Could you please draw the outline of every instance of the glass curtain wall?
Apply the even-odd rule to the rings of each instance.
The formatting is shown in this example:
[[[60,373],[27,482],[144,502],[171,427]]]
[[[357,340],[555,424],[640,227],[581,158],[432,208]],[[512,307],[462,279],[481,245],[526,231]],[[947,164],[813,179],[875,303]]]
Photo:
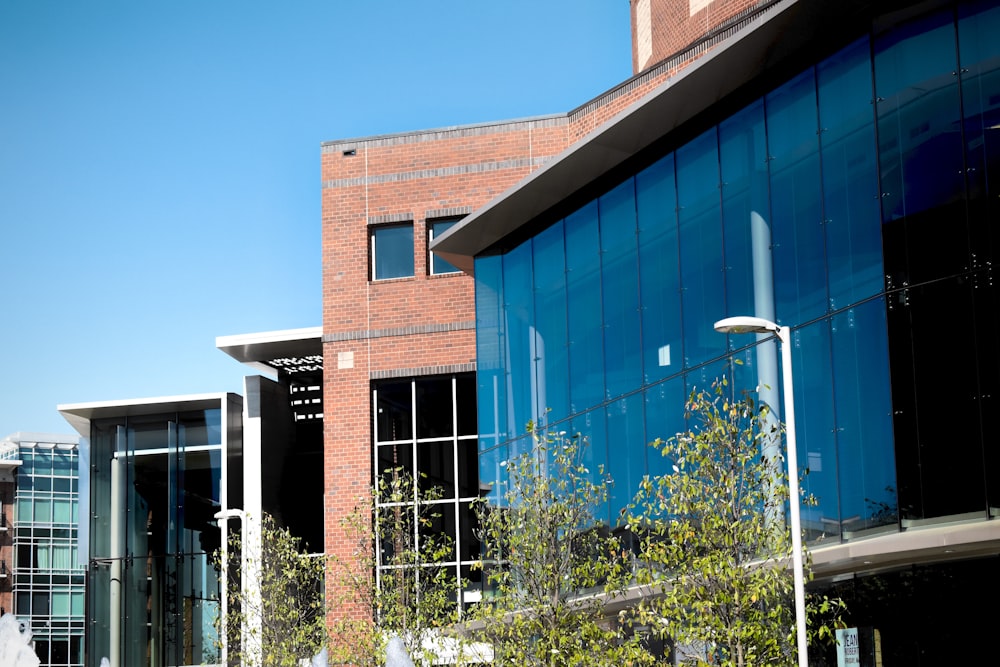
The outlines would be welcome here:
[[[219,609],[218,575],[211,560],[220,545],[220,532],[213,515],[219,511],[222,462],[222,428],[220,408],[187,412],[95,420],[91,426],[92,502],[88,618],[93,619],[88,644],[88,664],[97,664],[111,653],[113,642],[117,644],[123,665],[161,667],[218,663],[217,636],[214,625]],[[124,584],[113,592],[112,581],[118,576]],[[112,608],[115,593],[119,598],[118,608]]]
[[[472,566],[480,560],[480,545],[475,536],[474,516],[471,505],[479,496],[479,477],[477,463],[476,380],[472,373],[375,381],[372,390],[375,470],[379,476],[390,476],[401,470],[416,479],[421,490],[437,489],[437,499],[424,502],[422,509],[429,509],[436,517],[430,530],[445,534],[455,547],[449,557],[434,566],[448,569],[455,582],[455,599],[459,610],[480,600],[482,571]],[[412,511],[416,520],[416,501],[394,506],[377,499],[379,509]],[[382,545],[378,545],[379,568],[377,573],[379,580],[389,572],[383,559]]]
[[[76,445],[38,443],[31,446],[22,445],[20,449],[21,466],[17,469],[16,511],[14,533],[15,557],[13,579],[15,615],[29,622],[37,654],[44,667],[82,667],[85,663],[83,650],[85,623],[85,568],[80,565],[77,550],[79,497],[78,476],[78,450]]]
[[[987,417],[999,377],[996,338],[997,295],[992,283],[993,229],[998,220],[1000,89],[1000,12],[991,2],[941,12],[871,33],[805,70],[506,254],[476,258],[481,471],[486,483],[500,479],[499,463],[515,453],[528,421],[562,424],[591,437],[592,453],[616,478],[607,514],[612,524],[643,474],[662,472],[666,464],[646,443],[683,429],[683,398],[726,373],[737,390],[756,388],[781,417],[779,354],[774,338],[718,335],[711,326],[724,316],[757,315],[792,327],[799,459],[808,470],[803,489],[818,500],[802,514],[810,541],[847,540],[908,521],[986,512],[1000,504],[1000,457],[987,446],[997,427]]]

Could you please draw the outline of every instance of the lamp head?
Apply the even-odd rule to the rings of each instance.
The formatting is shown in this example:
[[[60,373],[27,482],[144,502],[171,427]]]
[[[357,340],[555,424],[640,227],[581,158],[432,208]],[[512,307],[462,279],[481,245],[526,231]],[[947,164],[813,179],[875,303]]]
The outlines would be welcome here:
[[[723,319],[718,321],[714,324],[714,328],[717,332],[724,333],[740,334],[751,333],[778,333],[780,328],[778,324],[762,318],[746,316],[738,316]]]

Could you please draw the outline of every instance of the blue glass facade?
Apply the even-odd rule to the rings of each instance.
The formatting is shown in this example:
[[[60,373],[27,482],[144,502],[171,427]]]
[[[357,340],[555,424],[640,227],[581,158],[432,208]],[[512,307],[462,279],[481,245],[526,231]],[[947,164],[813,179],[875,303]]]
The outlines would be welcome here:
[[[486,483],[501,479],[503,461],[529,446],[523,435],[528,422],[542,422],[589,436],[594,463],[604,463],[616,482],[606,512],[612,526],[643,475],[660,473],[665,464],[646,444],[684,428],[682,405],[687,392],[725,374],[739,390],[761,387],[762,398],[780,410],[778,354],[774,339],[720,335],[711,325],[725,316],[757,315],[791,327],[799,462],[807,471],[803,489],[818,501],[802,515],[810,541],[844,540],[942,517],[995,515],[1000,504],[1000,467],[994,397],[1000,395],[1000,360],[997,355],[997,293],[991,277],[995,228],[1000,221],[1000,7],[993,2],[961,5],[886,27],[882,22],[715,123],[648,157],[625,178],[557,221],[536,221],[545,228],[503,254],[481,255],[475,259],[481,476]]]

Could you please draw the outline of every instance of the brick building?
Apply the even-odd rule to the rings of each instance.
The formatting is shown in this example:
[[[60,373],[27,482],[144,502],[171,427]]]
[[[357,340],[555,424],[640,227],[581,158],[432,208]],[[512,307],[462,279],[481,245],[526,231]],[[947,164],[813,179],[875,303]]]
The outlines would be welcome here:
[[[474,278],[428,252],[429,240],[517,184],[672,77],[706,51],[765,12],[769,4],[743,0],[694,3],[641,0],[632,3],[634,77],[566,114],[325,142],[321,147],[324,400],[324,532],[326,553],[348,555],[340,524],[379,471],[403,465],[447,490],[443,504],[444,528],[456,540],[455,575],[475,578],[468,565],[478,557],[478,547],[468,523],[468,503],[479,494],[475,394],[476,360]],[[476,591],[461,591],[458,600],[475,601]]]

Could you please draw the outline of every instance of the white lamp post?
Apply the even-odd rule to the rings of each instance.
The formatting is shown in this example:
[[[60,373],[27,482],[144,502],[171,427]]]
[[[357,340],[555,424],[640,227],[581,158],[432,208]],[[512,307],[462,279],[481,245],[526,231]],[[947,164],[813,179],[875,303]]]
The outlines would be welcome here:
[[[798,660],[800,667],[808,667],[804,582],[804,571],[802,557],[799,487],[795,433],[790,327],[780,325],[762,318],[741,316],[723,319],[715,323],[714,327],[717,332],[739,334],[752,333],[775,334],[781,343],[782,357],[782,386],[784,394],[784,416],[786,432],[786,454],[789,481],[790,527],[792,543],[793,572]]]

